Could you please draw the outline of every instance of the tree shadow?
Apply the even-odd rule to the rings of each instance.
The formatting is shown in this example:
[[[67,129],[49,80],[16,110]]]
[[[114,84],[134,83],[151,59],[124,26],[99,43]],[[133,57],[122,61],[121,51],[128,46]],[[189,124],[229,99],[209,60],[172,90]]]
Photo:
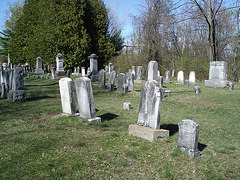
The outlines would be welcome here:
[[[198,147],[199,151],[203,151],[207,146],[208,145],[203,144],[198,142]]]
[[[26,101],[35,101],[43,99],[54,98],[56,97],[46,96],[34,96],[32,97],[28,97],[27,96]]]
[[[109,121],[117,117],[118,117],[118,115],[110,113],[105,113],[105,114],[98,116],[101,117],[102,122],[107,121]]]
[[[24,87],[33,86],[51,86],[59,84],[59,82],[55,82],[57,83],[48,84],[44,85],[45,84],[40,85],[36,84],[37,85],[24,85]]]
[[[160,129],[164,129],[169,130],[169,135],[172,136],[177,132],[178,132],[178,125],[172,124],[164,124],[160,126]]]

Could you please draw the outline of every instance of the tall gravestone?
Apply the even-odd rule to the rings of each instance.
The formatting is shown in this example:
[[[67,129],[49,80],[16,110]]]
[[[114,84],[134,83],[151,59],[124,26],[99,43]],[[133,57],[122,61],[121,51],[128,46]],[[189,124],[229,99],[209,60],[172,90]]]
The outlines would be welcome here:
[[[227,81],[227,62],[223,61],[213,61],[215,62],[210,62],[209,76],[209,80],[205,80],[205,86],[214,87],[220,87],[225,88],[223,87],[228,87],[228,85],[230,81]]]
[[[170,81],[170,71],[167,70],[165,73],[165,81],[163,82],[169,83]]]
[[[183,71],[179,71],[177,75],[177,82],[179,83],[183,83],[184,81],[184,75]]]
[[[56,72],[57,76],[65,76],[66,74],[64,70],[64,56],[60,53],[56,55],[56,65],[57,69],[56,67]]]
[[[24,80],[23,76],[24,72],[24,68],[22,67],[16,67],[15,69],[14,67],[13,73],[12,84],[12,88],[8,93],[8,100],[12,101],[13,102],[20,101],[24,101],[26,98],[26,91],[24,89]]]
[[[53,80],[57,79],[56,74],[55,67],[52,67],[51,70],[51,79]]]
[[[124,73],[120,73],[119,75],[118,73],[118,83],[117,88],[118,90],[122,90],[122,87],[125,82],[125,74]]]
[[[158,79],[158,63],[155,61],[150,61],[148,65],[148,67],[147,80],[152,82],[153,80],[157,81]]]
[[[36,68],[35,73],[38,74],[44,74],[44,70],[42,68],[42,58],[41,57],[37,57],[36,60]]]
[[[85,77],[81,77],[75,80],[74,81],[76,89],[77,98],[79,113],[79,117],[83,119],[87,120],[90,122],[96,122],[100,123],[101,122],[101,118],[100,117],[96,117],[96,113],[95,108],[93,94],[92,88],[91,81],[89,78]]]
[[[66,78],[61,78],[59,81],[59,86],[61,98],[62,109],[63,113],[71,115],[74,115],[76,112],[75,96],[74,95],[73,80],[71,78],[65,77]]]
[[[186,120],[182,120],[179,124],[178,122],[179,132],[176,148],[177,148],[184,153],[186,153],[192,158],[196,158],[200,156],[200,152],[198,149],[198,145],[199,129],[199,125],[195,122],[191,120],[187,119]]]
[[[98,80],[99,76],[98,71],[98,56],[96,54],[92,54],[89,56],[90,60],[90,73],[89,78],[92,80]]]
[[[133,73],[134,77],[135,80],[136,78],[136,66],[132,66],[132,71],[131,72]]]
[[[108,80],[107,88],[109,92],[112,91],[114,91],[114,86],[116,78],[116,72],[114,71],[113,70],[110,74],[110,76]]]
[[[85,73],[85,67],[81,67],[82,78],[83,76],[84,78],[86,74]]]
[[[196,82],[196,76],[195,71],[190,71],[189,76],[189,83],[191,84],[195,84]]]
[[[101,69],[99,72],[99,88],[102,89],[106,89],[106,82],[105,84],[106,78],[106,74],[104,70],[105,69]]]
[[[126,83],[128,86],[128,91],[134,91],[134,74],[132,72],[128,72],[127,74],[126,72]]]
[[[136,83],[142,83],[142,66],[137,66],[136,79]]]

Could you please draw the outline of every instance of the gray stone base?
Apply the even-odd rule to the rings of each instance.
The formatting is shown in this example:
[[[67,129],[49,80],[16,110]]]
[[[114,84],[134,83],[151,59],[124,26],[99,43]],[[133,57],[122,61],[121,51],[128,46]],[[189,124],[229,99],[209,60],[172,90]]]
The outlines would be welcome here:
[[[92,122],[101,123],[101,118],[99,117],[95,117],[97,118],[89,119],[88,118],[88,122]]]
[[[153,142],[156,140],[161,140],[161,141],[165,140],[169,138],[169,130],[161,129],[153,129],[148,127],[136,125],[134,124],[130,125],[129,126],[129,134],[131,134],[135,136],[140,137],[142,138],[150,141]]]
[[[12,102],[21,101],[27,100],[26,99],[26,91],[24,90],[10,90],[8,93],[8,100]]]
[[[229,86],[227,85],[231,82],[230,81],[224,80],[205,80],[205,86],[212,87],[219,87],[224,88]]]
[[[44,74],[44,70],[36,69],[35,72],[37,74]]]
[[[197,150],[189,149],[185,147],[181,147],[177,146],[175,148],[179,149],[181,152],[185,154],[186,153],[192,158],[196,158],[200,157],[200,152],[197,148]]]

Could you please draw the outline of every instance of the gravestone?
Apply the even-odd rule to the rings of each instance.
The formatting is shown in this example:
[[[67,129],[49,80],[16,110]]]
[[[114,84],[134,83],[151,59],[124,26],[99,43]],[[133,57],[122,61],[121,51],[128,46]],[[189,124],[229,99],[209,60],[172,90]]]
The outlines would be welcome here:
[[[9,78],[9,90],[12,89],[12,84],[14,72],[14,69],[10,69],[8,70]]]
[[[123,109],[126,110],[130,110],[131,108],[131,103],[129,102],[124,102],[123,105]]]
[[[96,113],[95,108],[93,94],[92,88],[91,81],[89,78],[85,77],[81,77],[75,80],[74,81],[76,89],[77,99],[79,112],[79,116],[80,118],[88,120],[90,122],[96,122],[100,123],[101,122],[101,118],[100,117],[96,117]]]
[[[234,90],[234,83],[230,82],[228,85],[228,89],[230,90]]]
[[[124,73],[120,73],[119,75],[118,73],[118,83],[117,88],[118,90],[122,90],[122,87],[125,82],[125,74]]]
[[[30,77],[30,74],[27,74],[27,77]]]
[[[172,77],[176,76],[175,75],[175,70],[173,68],[172,73]]]
[[[132,71],[131,72],[133,73],[134,77],[135,80],[136,78],[136,66],[132,66]]]
[[[142,83],[142,66],[137,66],[136,79],[136,83]]]
[[[36,60],[36,68],[35,73],[38,74],[44,74],[44,72],[42,68],[42,58],[41,57],[37,57]]]
[[[90,69],[90,67],[88,67],[87,70],[87,76],[89,76],[91,72]]]
[[[85,67],[81,67],[82,78],[83,77],[85,77]]]
[[[184,82],[184,86],[187,87],[189,86],[189,80],[185,80]]]
[[[7,93],[5,85],[5,83],[2,83],[1,86],[1,90],[2,90],[1,94],[1,98],[4,99],[8,98],[7,97]]]
[[[89,56],[90,60],[90,73],[89,78],[92,80],[98,80],[99,76],[98,71],[98,56],[96,54],[92,54]]]
[[[77,67],[77,73],[76,71],[77,75],[79,75],[80,71],[80,67]]]
[[[153,82],[151,81],[156,80],[157,82],[158,76],[158,63],[155,61],[150,61],[148,65],[148,67],[147,80]]]
[[[169,83],[170,81],[170,71],[167,70],[165,73],[165,81],[163,82]]]
[[[195,122],[191,120],[187,119],[186,120],[182,120],[182,121],[178,123],[179,131],[179,133],[176,148],[177,148],[184,153],[187,153],[191,158],[195,158],[200,157],[200,152],[198,149],[198,145],[199,129],[199,125]]]
[[[57,69],[56,67],[56,72],[57,76],[65,76],[66,74],[64,70],[64,56],[60,53],[56,55],[56,65]]]
[[[195,86],[194,88],[194,92],[198,94],[201,93],[200,87],[199,86]]]
[[[105,73],[108,74],[109,74],[109,67],[107,66],[105,66]]]
[[[127,74],[126,72],[126,83],[128,86],[128,91],[134,91],[134,74],[132,72],[128,72]]]
[[[163,76],[159,76],[158,83],[161,88],[163,87]]]
[[[110,76],[108,80],[107,88],[109,92],[114,91],[114,86],[116,78],[116,73],[117,72],[113,71],[110,73]]]
[[[189,76],[189,83],[191,84],[195,84],[196,82],[196,78],[195,71],[190,71]]]
[[[228,82],[227,79],[227,62],[223,61],[213,61],[215,62],[210,62],[209,76],[209,80],[205,80],[205,86],[214,87],[228,87],[229,80]]]
[[[122,93],[124,94],[128,93],[128,85],[127,84],[123,84],[122,89]]]
[[[114,69],[113,65],[111,64],[113,63],[109,63],[109,73],[111,73]]]
[[[183,83],[184,81],[184,75],[183,71],[179,71],[177,75],[177,82],[179,83]]]
[[[10,91],[9,90],[9,75],[8,70],[2,70],[1,73],[1,83],[4,83],[5,85],[6,92]]]
[[[2,64],[3,70],[7,70],[7,63],[4,63]]]
[[[52,80],[56,80],[57,79],[55,69],[55,67],[52,67],[51,70],[51,78]]]
[[[106,89],[106,82],[105,84],[106,78],[106,74],[104,70],[105,69],[101,69],[99,72],[99,88],[102,89]]]
[[[46,79],[49,79],[50,73],[48,73],[46,77]]]
[[[75,96],[74,95],[73,80],[71,78],[65,77],[66,78],[61,78],[59,81],[59,86],[61,98],[62,109],[63,113],[71,115],[74,115],[76,112]]]
[[[67,72],[66,76],[70,78],[72,73],[72,69],[68,69]]]

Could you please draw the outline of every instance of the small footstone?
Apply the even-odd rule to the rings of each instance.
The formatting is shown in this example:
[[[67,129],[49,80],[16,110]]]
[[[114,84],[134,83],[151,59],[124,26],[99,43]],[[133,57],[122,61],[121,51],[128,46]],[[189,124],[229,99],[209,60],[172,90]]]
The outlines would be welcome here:
[[[123,105],[123,109],[126,110],[130,110],[131,108],[131,103],[129,102],[124,102]]]
[[[195,93],[201,93],[200,87],[199,86],[195,86],[194,89]]]
[[[88,119],[88,122],[92,122],[101,123],[101,118],[99,117],[94,117],[96,118]]]
[[[143,126],[138,126],[140,125],[131,124],[133,125],[129,125],[129,134],[131,134],[135,136],[140,137],[142,138],[150,141],[153,142],[157,140],[163,141],[169,138],[169,130],[161,129],[155,129]]]
[[[230,90],[234,90],[234,83],[230,82],[228,85],[228,89]]]

